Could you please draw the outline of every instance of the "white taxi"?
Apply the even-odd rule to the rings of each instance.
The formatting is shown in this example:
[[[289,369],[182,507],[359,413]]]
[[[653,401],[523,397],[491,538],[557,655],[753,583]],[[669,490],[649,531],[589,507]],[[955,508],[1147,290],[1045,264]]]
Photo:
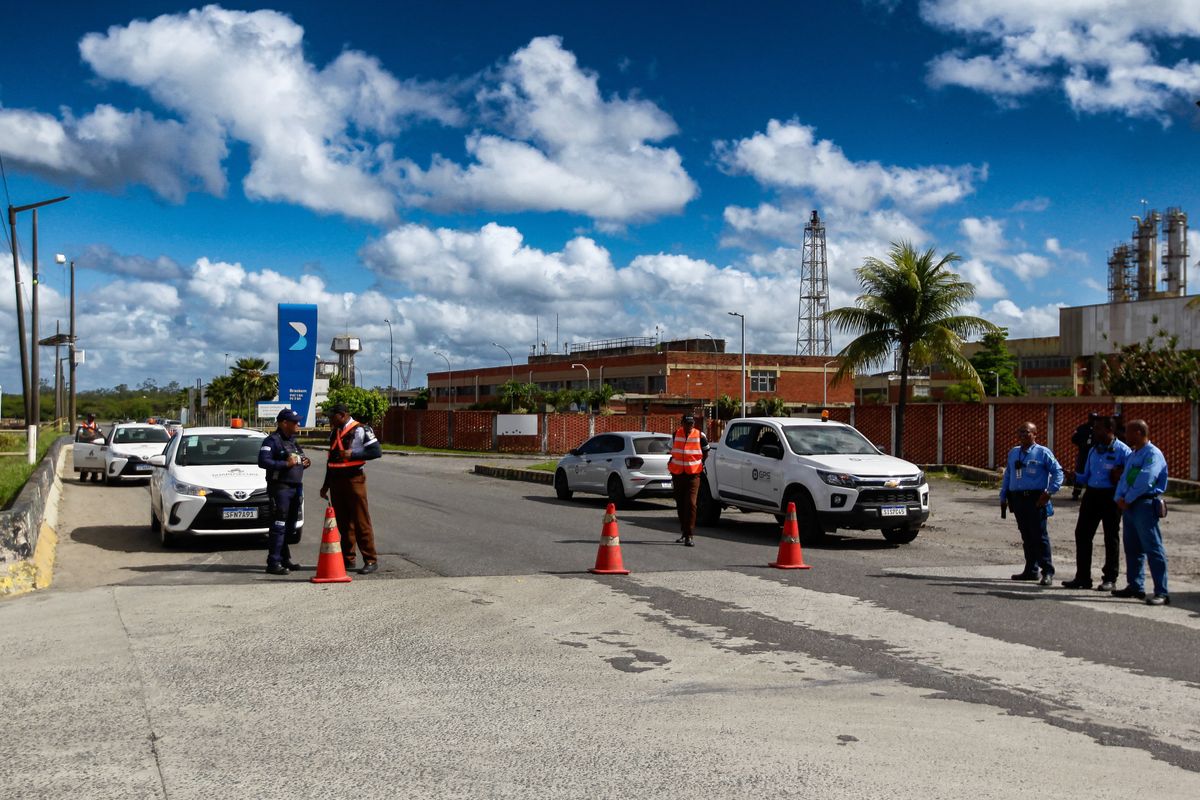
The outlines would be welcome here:
[[[91,456],[85,455],[81,458],[79,446],[76,450],[77,470],[87,469],[93,463],[90,459],[102,464],[104,482],[110,485],[130,481],[143,481],[151,478],[153,470],[150,460],[153,456],[162,454],[171,438],[168,430],[159,424],[125,423],[113,427],[104,441]]]
[[[265,534],[270,530],[271,518],[265,471],[258,466],[258,455],[266,434],[253,430],[218,427],[187,428],[171,440],[166,452],[151,459],[154,471],[150,486],[150,526],[165,547],[174,546],[182,536],[212,534]],[[301,539],[304,509],[301,505],[294,535],[287,541],[292,545]]]

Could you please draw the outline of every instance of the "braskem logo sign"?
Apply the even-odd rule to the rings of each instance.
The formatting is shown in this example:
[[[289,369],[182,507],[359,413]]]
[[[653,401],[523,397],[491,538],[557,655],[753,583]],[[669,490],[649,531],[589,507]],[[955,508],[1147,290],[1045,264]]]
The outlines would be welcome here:
[[[315,423],[316,410],[313,401],[313,387],[316,357],[317,325],[318,308],[315,304],[282,304],[278,304],[279,357],[279,402],[287,404],[299,414],[305,427],[312,427]]]

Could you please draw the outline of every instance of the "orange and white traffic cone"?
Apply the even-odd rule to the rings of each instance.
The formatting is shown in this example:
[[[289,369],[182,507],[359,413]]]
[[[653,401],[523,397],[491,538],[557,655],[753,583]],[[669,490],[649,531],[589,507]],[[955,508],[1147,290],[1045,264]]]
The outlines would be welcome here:
[[[340,536],[333,507],[329,505],[326,511],[323,536],[315,576],[309,580],[315,583],[337,583],[352,582],[345,569],[340,542]]]
[[[597,554],[596,565],[588,571],[594,574],[610,574],[625,575],[630,571],[624,568],[621,554],[619,538],[619,531],[614,504],[608,503],[604,517],[601,538]]]
[[[808,569],[812,567],[804,563],[795,504],[788,503],[786,519],[783,528],[776,562],[770,562],[768,566],[780,569]]]

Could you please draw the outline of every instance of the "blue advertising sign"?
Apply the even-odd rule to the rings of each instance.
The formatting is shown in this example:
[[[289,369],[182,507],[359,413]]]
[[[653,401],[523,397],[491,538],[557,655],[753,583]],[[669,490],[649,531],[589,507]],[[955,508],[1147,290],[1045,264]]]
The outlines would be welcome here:
[[[318,307],[311,304],[282,304],[278,304],[279,355],[279,402],[287,404],[298,413],[305,428],[315,426],[316,409],[313,400],[313,388],[316,360]]]

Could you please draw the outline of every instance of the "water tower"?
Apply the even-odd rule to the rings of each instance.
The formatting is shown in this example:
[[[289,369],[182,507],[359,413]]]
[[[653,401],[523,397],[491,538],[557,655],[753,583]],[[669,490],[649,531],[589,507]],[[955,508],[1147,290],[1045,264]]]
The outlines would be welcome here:
[[[356,386],[354,364],[355,354],[361,350],[361,338],[347,335],[334,338],[331,348],[338,356],[338,373],[345,386]]]

